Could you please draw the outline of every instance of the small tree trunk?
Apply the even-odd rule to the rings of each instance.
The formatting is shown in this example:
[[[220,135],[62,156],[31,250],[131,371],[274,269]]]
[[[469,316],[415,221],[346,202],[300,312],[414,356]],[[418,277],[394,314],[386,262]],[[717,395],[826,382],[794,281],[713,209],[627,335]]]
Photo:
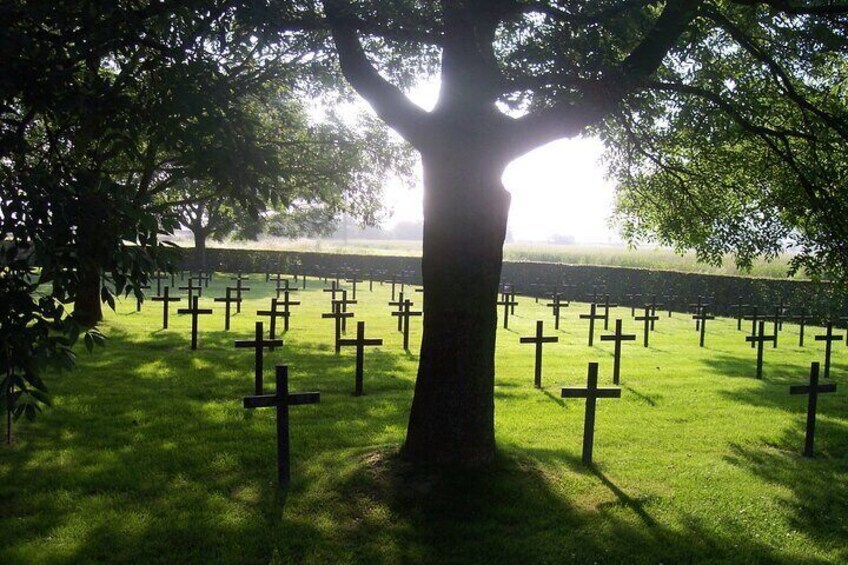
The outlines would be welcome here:
[[[423,336],[418,374],[403,455],[412,461],[429,465],[477,466],[490,462],[495,456],[494,420],[494,365],[497,318],[496,305],[510,197],[500,182],[506,164],[494,161],[484,147],[469,148],[470,144],[454,143],[452,148],[431,155],[423,154],[425,192],[422,274],[427,297],[424,307]]]

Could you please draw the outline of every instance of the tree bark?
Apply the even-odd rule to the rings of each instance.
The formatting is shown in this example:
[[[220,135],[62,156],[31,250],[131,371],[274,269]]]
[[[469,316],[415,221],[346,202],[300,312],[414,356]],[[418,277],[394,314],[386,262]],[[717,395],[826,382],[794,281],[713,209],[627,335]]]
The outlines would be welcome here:
[[[497,324],[496,305],[510,197],[502,186],[501,176],[507,163],[494,160],[484,144],[460,141],[446,133],[445,143],[438,152],[426,152],[422,155],[425,179],[424,230],[422,271],[427,297],[424,307],[423,335],[418,373],[404,450],[406,459],[429,465],[474,466],[489,463],[495,456],[494,420],[494,359]]]
[[[77,274],[77,289],[73,316],[79,324],[90,327],[100,322],[103,317],[101,295],[103,246],[106,241],[105,235],[107,216],[102,202],[93,194],[81,194],[79,203],[80,209],[77,233],[77,253],[78,257]]]
[[[202,226],[199,221],[196,225],[190,226],[193,233],[195,246],[194,255],[194,260],[196,269],[205,272],[206,268],[206,248],[207,232]]]

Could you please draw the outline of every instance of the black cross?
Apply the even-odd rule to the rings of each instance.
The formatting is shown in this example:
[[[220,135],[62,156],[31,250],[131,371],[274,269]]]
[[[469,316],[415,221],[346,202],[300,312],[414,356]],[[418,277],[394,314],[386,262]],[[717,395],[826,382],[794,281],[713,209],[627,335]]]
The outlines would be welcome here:
[[[514,314],[515,300],[511,297],[509,293],[504,292],[500,301],[495,304],[504,306],[504,314],[503,325],[504,329],[508,329],[509,314],[512,308]]]
[[[692,310],[695,314],[700,313],[702,309],[708,305],[703,302],[704,297],[700,295],[697,298],[697,302],[691,303],[688,305]],[[697,318],[695,327],[696,331],[700,330],[701,321]]]
[[[295,393],[289,394],[288,389],[288,375],[287,366],[276,366],[276,392],[272,395],[259,395],[244,397],[243,402],[244,409],[275,407],[277,411],[277,437],[278,481],[280,486],[286,486],[290,481],[289,425],[289,406],[320,403],[320,392]]]
[[[250,287],[243,286],[243,281],[248,279],[250,277],[242,277],[240,272],[237,277],[230,278],[236,281],[235,291],[237,300],[236,305],[236,312],[241,313],[242,293],[247,292],[251,290]]]
[[[169,302],[178,302],[182,300],[181,298],[177,297],[169,297],[169,288],[167,285],[164,289],[164,293],[163,296],[156,296],[150,299],[153,301],[163,302],[163,329],[168,329],[169,313]]]
[[[657,295],[655,294],[652,299],[651,302],[646,304],[650,309],[650,312],[654,319],[650,321],[650,331],[655,331],[655,323],[659,318],[657,314],[657,309],[663,306],[663,304],[657,302]]]
[[[411,311],[412,301],[406,298],[403,302],[400,312],[393,312],[392,315],[401,317],[403,320],[403,346],[404,350],[408,350],[409,343],[410,321],[410,317],[417,316],[422,316],[422,312],[418,311]]]
[[[343,339],[339,340],[339,346],[352,346],[356,347],[356,362],[355,385],[354,396],[361,396],[363,392],[364,358],[364,348],[367,346],[379,346],[383,345],[383,339],[365,339],[365,322],[360,320],[357,324],[357,339]]]
[[[332,313],[323,313],[322,318],[326,319],[333,318],[335,321],[335,352],[339,354],[340,350],[339,342],[341,339],[342,325],[342,321],[348,318],[352,318],[355,314],[352,312],[343,312],[339,303],[332,301]]]
[[[240,303],[241,299],[232,297],[232,292],[236,289],[233,287],[226,287],[225,292],[225,297],[219,297],[214,299],[215,302],[220,302],[225,303],[225,331],[230,331],[231,311],[231,303]]]
[[[752,314],[744,319],[747,320],[752,321],[752,325],[750,337],[757,337],[757,331],[758,323],[760,319],[758,308],[758,306],[754,305],[750,308],[752,308]],[[755,348],[755,342],[751,340],[747,341],[751,341],[751,348]]]
[[[383,282],[390,283],[391,283],[391,290],[392,294],[391,296],[391,300],[394,301],[396,300],[396,285],[399,281],[398,281],[396,276],[392,276],[392,278],[391,279],[387,279]],[[402,285],[402,280],[401,282]]]
[[[631,317],[635,317],[635,312],[636,304],[639,298],[643,296],[641,293],[632,293],[630,294],[626,294],[625,296],[631,304]]]
[[[650,325],[658,319],[658,316],[652,313],[651,306],[645,306],[644,311],[644,315],[635,317],[635,320],[644,322],[644,332],[643,343],[645,348],[649,347]]]
[[[271,282],[271,281],[275,282],[277,288],[278,287],[279,288],[281,282],[286,281],[288,281],[288,279],[284,277],[281,273],[276,273],[272,278],[270,274],[270,272],[267,276],[266,282]]]
[[[714,320],[715,316],[707,314],[708,306],[703,306],[698,313],[691,317],[700,323],[700,337],[699,346],[703,348],[705,344],[705,340],[706,326],[708,320]]]
[[[832,321],[828,321],[826,325],[826,335],[819,335],[815,336],[815,341],[826,341],[825,351],[824,372],[824,378],[829,380],[830,374],[830,370],[832,347],[832,342],[841,341],[845,338],[841,335],[833,335],[833,328],[834,325]]]
[[[779,305],[775,306],[775,310],[772,318],[773,320],[774,333],[775,339],[773,343],[773,347],[777,349],[778,343],[779,330],[782,330],[782,326],[785,308],[784,306]]]
[[[823,393],[832,393],[836,392],[836,384],[829,384],[819,385],[819,362],[811,362],[810,381],[808,385],[794,385],[790,387],[790,395],[799,395],[804,394],[808,395],[808,401],[804,456],[810,458],[814,457],[814,441],[817,407],[818,394]]]
[[[161,297],[162,293],[162,283],[161,285],[162,280],[167,280],[168,276],[160,271],[157,271],[154,275],[149,278],[156,281],[157,288],[156,295]]]
[[[594,285],[592,288],[592,293],[586,295],[591,299],[590,302],[593,303],[598,303],[598,293],[606,289],[605,285]]]
[[[558,337],[554,336],[543,336],[543,321],[537,321],[536,326],[536,335],[533,337],[520,337],[520,343],[531,343],[536,345],[535,354],[534,386],[541,389],[542,369],[542,349],[544,343],[553,343],[558,342]]]
[[[277,318],[288,318],[289,314],[288,311],[284,312],[277,309],[279,302],[277,298],[271,298],[271,310],[259,310],[256,312],[257,316],[270,317],[269,328],[269,337],[273,340],[276,336]],[[273,350],[273,346],[269,349]]]
[[[512,283],[503,283],[501,292],[503,300],[508,296],[510,301],[510,314],[515,315],[515,306],[518,304],[515,300],[516,294],[515,285]]]
[[[621,389],[604,387],[599,388],[597,384],[598,378],[598,363],[590,362],[588,368],[588,380],[586,388],[576,388],[572,387],[562,388],[561,393],[561,398],[586,398],[586,407],[584,421],[584,428],[582,460],[585,465],[591,465],[592,461],[596,407],[597,398],[621,398]]]
[[[196,278],[200,280],[199,281],[203,282],[204,288],[208,288],[209,283],[212,279],[212,273],[206,273],[202,271],[198,271]]]
[[[255,322],[255,336],[254,340],[238,340],[234,342],[235,348],[253,348],[255,355],[254,373],[255,389],[255,394],[260,395],[264,393],[263,380],[263,349],[267,348],[272,351],[274,346],[284,346],[283,340],[272,338],[268,340],[264,340],[264,333],[263,322]]]
[[[354,272],[350,278],[346,279],[346,282],[351,283],[352,287],[352,300],[356,301],[356,290],[358,282],[363,282],[363,280],[358,277],[358,273]]]
[[[336,301],[336,294],[342,291],[338,284],[335,280],[331,282],[331,287],[322,289],[322,292],[328,292],[332,293],[331,297],[331,301]]]
[[[602,306],[604,310],[603,318],[604,322],[604,330],[608,330],[609,324],[609,309],[613,308],[618,306],[618,304],[610,303],[610,298],[608,294],[606,294],[604,303],[600,306]]]
[[[555,292],[553,295],[553,302],[546,305],[552,308],[555,320],[555,330],[559,330],[560,323],[561,309],[571,306],[568,302],[563,303],[559,293]]]
[[[667,313],[669,318],[673,317],[672,316],[673,310],[673,306],[678,296],[673,294],[667,296]]]
[[[206,315],[214,313],[212,309],[200,309],[198,303],[199,301],[199,297],[195,296],[192,300],[191,308],[182,309],[178,309],[178,314],[191,314],[192,318],[191,350],[197,350],[198,320],[199,315]]]
[[[590,314],[580,314],[580,319],[589,319],[589,331],[588,344],[591,348],[593,346],[594,336],[595,320],[603,319],[602,315],[596,313],[597,305],[593,302],[590,307]]]
[[[347,290],[341,290],[342,298],[339,300],[333,300],[333,302],[341,305],[341,312],[348,312],[348,305],[353,305],[357,304],[357,300],[348,300],[347,295]],[[342,318],[342,332],[346,333],[347,324],[346,323],[346,318]]]
[[[621,346],[624,341],[636,341],[636,334],[622,334],[622,320],[616,319],[615,332],[616,333],[599,336],[601,341],[615,341],[614,352],[613,383],[618,386],[620,379]]]
[[[289,293],[292,292],[297,291],[297,289],[288,289],[284,291],[284,299],[282,300],[277,299],[277,305],[283,307],[284,332],[288,332],[290,324],[291,314],[290,308],[293,306],[297,306],[301,305],[301,301],[291,301]]]
[[[783,318],[786,318],[788,313],[789,309],[783,297],[781,297],[780,302],[776,306],[777,312],[780,314],[776,316],[779,325],[778,329],[782,331],[783,327]]]
[[[762,379],[763,354],[764,350],[764,343],[767,341],[773,341],[777,338],[773,335],[768,337],[764,333],[765,322],[761,320],[758,323],[758,329],[759,333],[756,335],[746,337],[746,341],[756,344],[757,350],[757,356],[756,379]]]
[[[299,289],[297,288],[290,287],[290,282],[288,279],[284,279],[281,281],[276,281],[276,297],[279,298],[281,294],[287,294],[295,292],[299,292]],[[282,281],[282,287],[280,284]]]
[[[742,321],[744,316],[744,309],[750,306],[749,304],[743,304],[743,297],[739,295],[738,299],[738,303],[730,306],[731,308],[736,310],[737,330],[741,330]]]
[[[136,299],[136,312],[140,312],[142,305],[144,297],[143,292],[140,292],[135,295]],[[138,285],[136,288],[140,291],[147,290],[151,289],[150,285]]]
[[[193,301],[194,297],[194,292],[197,291],[197,296],[200,297],[202,296],[202,286],[198,287],[194,286],[194,282],[198,280],[191,277],[188,280],[188,285],[179,287],[179,290],[183,290],[188,291],[188,296],[187,298],[190,305]]]
[[[804,342],[805,328],[806,322],[810,320],[807,314],[806,309],[802,307],[799,314],[790,318],[799,322],[800,333],[799,336],[799,347],[804,347]]]
[[[397,306],[397,312],[403,312],[403,305],[404,297],[402,291],[399,295],[398,300],[393,300],[388,303],[389,306]],[[403,318],[400,316],[398,316],[398,324],[397,331],[401,332],[403,328]]]
[[[199,286],[198,296],[202,298],[202,289],[205,288],[208,283],[206,278],[202,273],[197,274],[199,275],[193,276],[189,276],[188,281],[190,287],[193,281],[197,282]]]

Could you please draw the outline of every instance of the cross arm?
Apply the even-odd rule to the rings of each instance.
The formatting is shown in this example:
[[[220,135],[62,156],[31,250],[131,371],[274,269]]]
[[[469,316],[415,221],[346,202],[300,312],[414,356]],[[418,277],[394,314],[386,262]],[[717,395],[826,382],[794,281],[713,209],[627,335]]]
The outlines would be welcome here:
[[[794,395],[807,394],[811,393],[812,389],[811,385],[791,385],[790,388],[790,394]],[[837,388],[837,384],[826,384],[822,385],[818,385],[816,388],[818,393],[832,393],[836,392]]]
[[[272,407],[277,405],[277,396],[274,394],[268,394],[264,395],[260,395],[244,397],[242,406],[246,409]],[[288,405],[293,406],[298,405],[315,404],[320,402],[320,392],[307,392],[305,393],[292,393],[288,395]]]

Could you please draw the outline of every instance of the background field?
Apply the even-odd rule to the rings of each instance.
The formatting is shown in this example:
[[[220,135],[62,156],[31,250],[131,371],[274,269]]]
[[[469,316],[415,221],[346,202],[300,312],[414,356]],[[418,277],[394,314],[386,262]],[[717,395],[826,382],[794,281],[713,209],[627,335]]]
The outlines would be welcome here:
[[[534,261],[584,265],[631,267],[697,273],[750,276],[769,278],[786,278],[791,254],[783,255],[771,262],[757,261],[749,272],[737,269],[731,256],[726,257],[722,266],[712,266],[697,262],[693,252],[680,255],[668,248],[648,248],[630,249],[618,247],[546,244],[508,243],[504,245],[504,258],[508,261]],[[269,238],[261,241],[249,241],[213,242],[212,247],[349,254],[408,256],[421,256],[421,241],[380,240],[348,240],[310,239],[290,240]],[[178,239],[180,247],[192,248],[193,244],[189,239]],[[797,276],[803,279],[803,272]]]
[[[660,319],[648,350],[640,342],[625,344],[621,399],[599,401],[594,469],[579,463],[584,402],[559,399],[560,385],[585,385],[587,361],[599,360],[602,385],[610,385],[611,345],[586,346],[587,323],[576,318],[589,308],[574,303],[566,312],[558,343],[546,347],[544,389],[533,389],[533,346],[519,345],[517,338],[533,334],[536,319],[545,319],[546,334],[555,333],[549,309],[523,297],[508,330],[499,329],[495,399],[499,462],[483,474],[414,472],[397,459],[414,384],[421,319],[413,321],[413,352],[404,352],[388,307],[389,286],[360,291],[357,319],[366,320],[368,336],[385,338],[385,346],[366,351],[365,397],[353,398],[353,351],[332,352],[332,322],[320,319],[330,300],[313,279],[294,316],[285,346],[266,357],[266,382],[273,383],[272,364],[289,364],[291,391],[321,390],[321,404],[291,409],[293,482],[285,494],[275,488],[274,411],[244,411],[240,399],[252,392],[252,353],[232,348],[232,340],[252,337],[255,310],[267,307],[273,288],[255,276],[249,298],[229,333],[223,332],[223,310],[206,296],[223,296],[224,277],[219,276],[202,300],[217,313],[201,319],[200,351],[189,351],[189,317],[172,316],[172,329],[161,331],[161,305],[148,302],[139,315],[131,299],[106,316],[107,349],[79,354],[79,370],[50,380],[56,405],[34,423],[16,427],[17,443],[0,456],[0,563],[47,563],[91,561],[295,563],[514,562],[735,562],[838,563],[848,561],[848,400],[844,388],[848,347],[837,344],[833,372],[840,391],[821,397],[816,460],[801,458],[806,399],[788,395],[789,384],[805,382],[810,362],[821,358],[823,348],[809,337],[806,348],[797,347],[797,327],[786,324],[778,350],[766,349],[765,380],[753,379],[755,356],[731,319],[711,323],[705,349],[698,348],[693,323],[682,313]],[[639,330],[628,309],[615,309],[629,331]]]

